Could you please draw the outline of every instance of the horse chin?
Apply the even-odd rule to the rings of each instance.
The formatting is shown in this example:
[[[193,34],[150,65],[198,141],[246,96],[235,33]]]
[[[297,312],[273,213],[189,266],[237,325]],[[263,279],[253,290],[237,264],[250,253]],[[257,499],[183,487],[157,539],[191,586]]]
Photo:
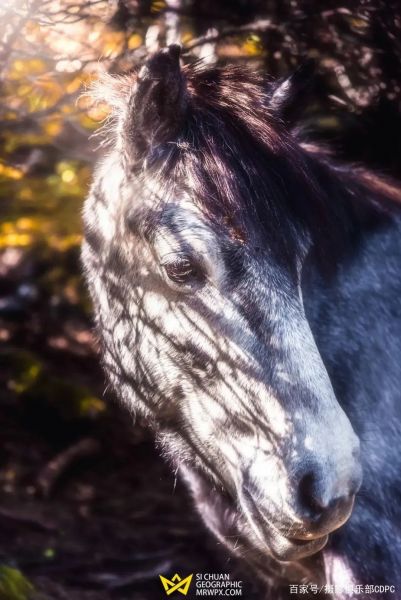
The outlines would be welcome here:
[[[327,543],[328,539],[328,534],[319,538],[310,541],[287,538],[271,527],[269,530],[259,530],[255,533],[268,549],[273,557],[280,562],[289,562],[298,561],[314,555],[323,549]]]
[[[298,561],[314,555],[320,551],[326,546],[328,539],[328,535],[324,535],[311,540],[302,540],[284,536],[273,524],[261,524],[255,521],[252,517],[248,517],[249,524],[258,542],[259,547],[268,553],[275,559],[281,562],[287,562]]]
[[[306,536],[302,539],[285,535],[273,521],[263,516],[253,500],[248,497],[241,496],[240,501],[242,511],[248,523],[253,534],[257,539],[259,547],[270,554],[273,558],[281,562],[287,562],[298,561],[314,555],[323,549],[327,543],[328,539],[328,534],[320,535]]]

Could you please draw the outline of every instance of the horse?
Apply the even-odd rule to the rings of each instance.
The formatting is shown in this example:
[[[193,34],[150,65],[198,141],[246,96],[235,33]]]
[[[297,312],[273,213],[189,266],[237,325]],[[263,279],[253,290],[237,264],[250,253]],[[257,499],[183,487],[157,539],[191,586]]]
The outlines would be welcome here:
[[[303,69],[274,82],[243,66],[205,66],[198,62],[183,65],[179,46],[173,44],[149,57],[141,67],[119,76],[108,76],[97,93],[113,107],[104,135],[107,149],[99,163],[84,208],[83,265],[93,303],[105,370],[122,403],[145,419],[164,455],[186,484],[207,527],[232,552],[246,562],[276,599],[291,597],[289,586],[307,582],[334,598],[401,598],[401,388],[401,192],[393,183],[357,166],[342,164],[326,152],[304,141],[288,116],[305,91]]]

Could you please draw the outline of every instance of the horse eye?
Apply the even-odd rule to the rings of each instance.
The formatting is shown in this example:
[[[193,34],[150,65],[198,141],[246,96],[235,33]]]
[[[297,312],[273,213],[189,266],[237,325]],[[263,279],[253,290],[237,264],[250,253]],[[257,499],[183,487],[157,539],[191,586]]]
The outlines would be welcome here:
[[[199,269],[188,258],[184,257],[181,257],[162,264],[166,274],[170,280],[179,285],[184,285],[190,282],[195,279],[199,279],[200,277]]]

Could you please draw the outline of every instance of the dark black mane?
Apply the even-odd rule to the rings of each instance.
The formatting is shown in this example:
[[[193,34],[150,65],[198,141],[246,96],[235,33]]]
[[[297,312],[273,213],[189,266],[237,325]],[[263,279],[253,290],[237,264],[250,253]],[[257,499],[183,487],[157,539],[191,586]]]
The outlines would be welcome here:
[[[186,106],[184,123],[180,122],[175,141],[170,140],[153,147],[146,157],[146,167],[169,185],[174,181],[187,188],[193,198],[211,218],[230,222],[236,231],[245,232],[244,216],[251,211],[269,232],[279,231],[290,253],[296,247],[303,244],[305,235],[310,236],[322,255],[333,256],[339,248],[343,249],[350,243],[354,243],[362,227],[379,226],[396,207],[396,201],[401,200],[401,192],[397,187],[367,171],[351,165],[340,165],[326,152],[303,143],[294,129],[288,127],[277,101],[273,101],[277,85],[243,66],[231,66],[207,68],[196,62],[184,69]],[[126,110],[138,75],[136,71],[119,78],[106,78],[96,95],[111,104],[117,121]],[[144,113],[144,119],[149,111],[146,98],[135,109]],[[125,133],[129,137],[137,135],[132,123]],[[104,128],[110,139],[110,132],[120,135],[113,126]],[[142,172],[143,161],[134,165],[136,172]]]
[[[357,233],[363,225],[378,225],[392,209],[397,190],[369,173],[351,166],[340,166],[323,152],[308,151],[294,133],[286,127],[285,121],[268,104],[275,85],[241,66],[206,69],[196,66],[186,70],[188,92],[190,97],[187,120],[176,147],[171,153],[172,161],[166,162],[166,171],[170,181],[172,167],[191,184],[195,201],[199,202],[209,214],[226,220],[228,214],[236,225],[242,226],[242,215],[250,210],[256,213],[260,221],[268,230],[279,231],[289,245],[302,243],[302,234],[308,231],[318,246],[323,247],[332,255],[332,245],[344,247]]]

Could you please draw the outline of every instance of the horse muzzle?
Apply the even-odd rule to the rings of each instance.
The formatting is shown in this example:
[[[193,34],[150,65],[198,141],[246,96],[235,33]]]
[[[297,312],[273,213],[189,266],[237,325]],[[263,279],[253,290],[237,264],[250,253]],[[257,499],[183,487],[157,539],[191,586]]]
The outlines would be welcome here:
[[[326,477],[322,482],[309,475],[301,479],[298,485],[289,498],[285,499],[279,504],[273,503],[269,497],[262,494],[259,485],[257,489],[248,483],[243,483],[239,493],[240,504],[245,515],[254,532],[260,541],[267,546],[275,558],[282,561],[293,561],[310,556],[321,550],[327,543],[328,535],[343,525],[349,518],[352,512],[355,496],[361,484],[361,471],[360,466],[356,466],[353,473],[353,477],[349,479],[347,485],[337,486],[330,485],[330,479]]]

